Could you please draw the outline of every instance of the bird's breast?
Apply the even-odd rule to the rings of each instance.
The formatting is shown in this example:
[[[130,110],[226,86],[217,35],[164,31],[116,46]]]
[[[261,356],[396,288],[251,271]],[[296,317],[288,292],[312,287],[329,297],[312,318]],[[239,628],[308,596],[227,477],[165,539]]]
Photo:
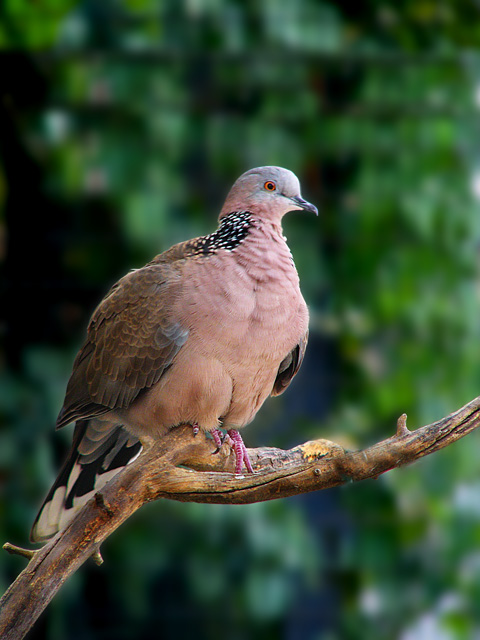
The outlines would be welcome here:
[[[271,359],[272,366],[294,348],[307,329],[308,323],[308,311],[300,290],[298,276],[289,250],[285,242],[271,243],[273,247],[259,241],[241,244],[234,252],[222,251],[215,255],[199,260],[186,279],[186,289],[184,293],[183,322],[187,324],[192,336],[202,344],[206,351],[227,355],[229,362],[238,362],[247,359]]]

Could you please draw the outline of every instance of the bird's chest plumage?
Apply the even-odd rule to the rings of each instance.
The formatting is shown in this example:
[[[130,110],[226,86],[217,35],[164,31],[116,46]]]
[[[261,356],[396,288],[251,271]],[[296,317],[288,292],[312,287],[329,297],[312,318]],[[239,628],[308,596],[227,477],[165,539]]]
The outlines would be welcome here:
[[[289,250],[283,237],[255,230],[252,234],[232,251],[223,250],[205,258],[199,258],[188,282],[186,296],[188,303],[191,337],[197,340],[200,348],[221,358],[230,368],[253,367],[257,363],[262,370],[276,367],[295,346],[306,332],[308,324],[308,311],[300,290],[298,276]],[[239,371],[232,371],[236,377]]]

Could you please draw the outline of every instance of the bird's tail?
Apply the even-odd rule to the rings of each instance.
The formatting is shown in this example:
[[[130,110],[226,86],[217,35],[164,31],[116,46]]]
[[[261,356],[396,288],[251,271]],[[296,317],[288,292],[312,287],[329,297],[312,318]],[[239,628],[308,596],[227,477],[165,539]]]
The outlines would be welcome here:
[[[143,449],[139,440],[127,432],[122,425],[96,418],[77,421],[71,450],[44,502],[33,524],[30,536],[31,542],[44,542],[64,528],[84,504],[114,476],[124,467],[138,457]]]

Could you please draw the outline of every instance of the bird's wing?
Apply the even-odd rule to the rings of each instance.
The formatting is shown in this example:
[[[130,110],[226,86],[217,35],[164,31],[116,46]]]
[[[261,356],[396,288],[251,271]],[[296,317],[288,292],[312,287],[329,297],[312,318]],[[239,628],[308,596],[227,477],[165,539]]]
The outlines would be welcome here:
[[[181,326],[172,316],[172,304],[179,292],[181,285],[181,272],[178,264],[169,264],[164,261],[154,261],[145,267],[130,273],[115,284],[94,313],[88,328],[87,338],[76,358],[68,385],[64,404],[57,421],[58,428],[78,419],[105,414],[112,409],[128,407],[143,389],[149,388],[158,381],[188,338],[188,330]]]
[[[292,380],[297,373],[302,363],[304,356],[308,340],[308,330],[300,341],[294,348],[284,359],[281,363],[278,370],[271,394],[273,396],[277,396],[283,393],[289,385]]]

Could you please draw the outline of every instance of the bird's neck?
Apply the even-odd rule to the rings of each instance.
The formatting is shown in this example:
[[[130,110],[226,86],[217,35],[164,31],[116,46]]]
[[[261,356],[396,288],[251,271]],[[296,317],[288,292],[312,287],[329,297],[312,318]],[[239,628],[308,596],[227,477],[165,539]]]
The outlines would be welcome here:
[[[298,289],[298,276],[290,250],[288,246],[280,224],[273,221],[257,218],[253,214],[248,235],[235,251],[239,263],[243,264],[246,270],[255,281],[266,283],[280,281],[284,283],[289,282],[295,290]]]
[[[211,256],[222,250],[230,252],[240,250],[246,245],[252,244],[259,247],[273,240],[276,245],[284,245],[288,252],[282,230],[281,225],[268,219],[264,219],[252,212],[243,210],[229,213],[222,216],[219,226],[213,233],[203,236],[175,245],[168,251],[156,257],[153,262],[163,262],[197,256],[201,258]]]
[[[220,223],[218,228],[215,232],[204,237],[208,244],[218,249],[232,250],[249,239],[252,234],[257,235],[259,233],[269,237],[284,241],[283,231],[279,220],[273,220],[259,213],[246,210],[235,211],[225,215],[220,219]]]

